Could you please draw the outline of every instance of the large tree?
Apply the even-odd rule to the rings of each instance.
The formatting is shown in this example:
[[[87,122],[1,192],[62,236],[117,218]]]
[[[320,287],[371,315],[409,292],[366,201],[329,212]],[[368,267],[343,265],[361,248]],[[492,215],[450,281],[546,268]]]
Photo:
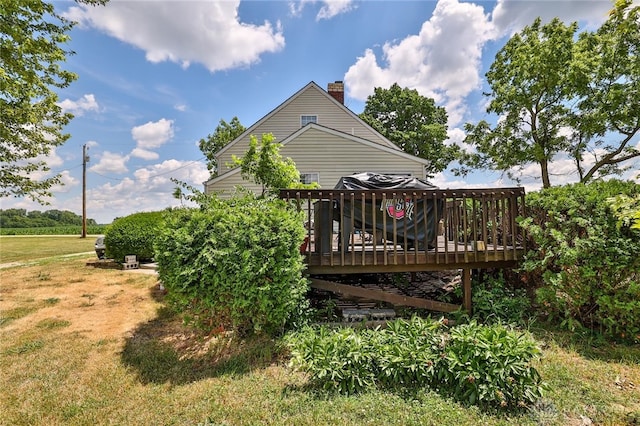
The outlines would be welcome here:
[[[582,183],[599,176],[622,171],[619,164],[639,155],[638,148],[629,145],[640,127],[639,89],[640,67],[637,56],[639,31],[638,8],[632,8],[629,0],[620,0],[601,29],[593,33],[584,32],[576,39],[577,23],[566,25],[557,18],[544,26],[539,18],[510,39],[498,53],[486,76],[490,88],[487,112],[497,115],[497,123],[493,126],[486,121],[466,125],[467,136],[465,142],[475,146],[477,152],[463,155],[461,168],[455,171],[463,174],[474,168],[492,169],[503,172],[517,181],[521,171],[528,165],[537,164],[543,187],[551,186],[550,162],[563,157],[573,159],[575,167],[566,173],[576,173]]]
[[[389,89],[375,88],[374,93],[367,98],[364,110],[360,115],[362,119],[407,153],[429,160],[431,164],[427,167],[427,174],[431,175],[443,171],[455,157],[457,152],[457,146],[447,146],[444,142],[447,138],[447,114],[445,109],[436,105],[434,100],[420,95],[416,89],[402,88],[395,82]]]
[[[573,39],[578,24],[566,25],[557,18],[544,26],[538,17],[533,24],[512,37],[498,53],[486,76],[491,92],[487,94],[492,98],[486,110],[499,116],[497,124],[493,127],[486,121],[466,125],[467,136],[465,142],[476,146],[477,153],[467,156],[463,162],[473,168],[487,168],[505,172],[512,178],[517,180],[519,170],[529,164],[535,163],[539,164],[543,187],[550,187],[549,163],[558,152],[566,151],[570,144],[569,139],[561,130],[567,126],[571,110],[567,102],[573,95],[569,71],[573,56]]]
[[[213,134],[211,134],[199,141],[199,147],[207,159],[207,167],[210,172],[212,178],[218,175],[218,163],[217,165],[216,155],[218,151],[242,134],[246,129],[240,122],[238,118],[234,116],[229,123],[222,119],[220,121]]]
[[[12,196],[20,197],[26,196],[43,204],[53,185],[60,183],[60,175],[45,177],[50,170],[45,160],[54,148],[63,144],[70,137],[62,131],[73,115],[63,112],[59,105],[56,90],[66,87],[77,78],[75,74],[62,69],[61,64],[72,52],[63,48],[69,39],[68,32],[74,24],[56,13],[53,4],[38,0],[23,1],[1,0],[0,63],[0,198]],[[103,0],[85,0],[89,4],[105,4]]]
[[[580,101],[578,105],[579,113],[574,120],[575,136],[575,159],[581,181],[585,182],[602,175],[622,172],[621,163],[640,156],[636,136],[640,134],[640,7],[632,7],[631,0],[618,0],[608,19],[595,33],[583,33],[576,44],[576,50],[574,72]]]

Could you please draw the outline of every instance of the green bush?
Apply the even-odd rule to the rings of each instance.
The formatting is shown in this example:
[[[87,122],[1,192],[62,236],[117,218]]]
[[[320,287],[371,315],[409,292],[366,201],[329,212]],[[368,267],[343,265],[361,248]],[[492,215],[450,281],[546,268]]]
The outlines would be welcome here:
[[[524,289],[520,288],[509,288],[503,275],[496,277],[486,276],[478,282],[473,282],[472,289],[473,318],[480,320],[484,323],[493,323],[497,322],[515,325],[525,325],[529,319],[531,308],[531,302]]]
[[[441,384],[440,389],[446,394],[451,395],[457,400],[472,404],[506,407],[526,406],[541,398],[544,385],[538,372],[530,363],[542,353],[535,342],[528,334],[510,330],[499,324],[484,326],[472,322],[452,328],[444,352],[443,367],[438,369],[438,379]]]
[[[156,258],[160,278],[168,291],[169,301],[185,313],[187,319],[205,327],[231,327],[241,332],[274,334],[281,331],[287,322],[292,322],[304,303],[308,284],[302,275],[304,264],[299,249],[305,234],[302,215],[282,199],[259,199],[249,193],[225,201],[214,196],[203,202],[201,209],[177,209],[167,215],[165,225],[156,243]]]
[[[483,326],[473,322],[448,329],[444,322],[414,317],[410,320],[396,320],[389,323],[386,329],[341,329],[332,331],[324,327],[315,328],[309,327],[287,336],[286,340],[291,353],[291,365],[309,373],[312,384],[321,388],[347,394],[358,392],[376,386],[392,389],[431,388],[464,403],[490,407],[509,407],[530,405],[541,397],[544,385],[539,374],[530,363],[541,354],[537,344],[529,335],[513,331],[499,324]]]
[[[617,224],[619,229],[621,229],[625,232],[640,234],[640,194],[636,194],[634,198],[623,194],[620,194],[607,200],[614,213],[618,220]]]
[[[375,345],[374,340],[368,331],[361,332],[349,328],[333,330],[323,326],[317,328],[308,326],[296,333],[287,335],[286,340],[292,354],[292,365],[310,373],[312,385],[328,391],[337,391],[344,394],[352,394],[374,386],[376,382],[376,365],[377,355],[373,349]]]
[[[154,258],[154,241],[158,234],[162,220],[162,212],[143,212],[116,219],[106,230],[105,235],[106,257],[111,258],[122,263],[127,255],[136,255],[139,261],[146,261]]]
[[[573,329],[585,326],[600,329],[606,334],[617,337],[640,340],[640,239],[640,235],[621,226],[617,212],[612,209],[611,199],[622,195],[633,198],[640,194],[640,184],[612,180],[605,182],[595,182],[587,185],[577,184],[551,188],[527,195],[529,217],[521,222],[533,241],[533,247],[527,254],[523,266],[527,281],[545,283],[536,290],[540,308],[554,320],[558,319],[563,326]]]
[[[447,338],[442,334],[444,322],[414,316],[408,320],[397,320],[388,323],[386,328],[378,332],[373,331],[371,340],[375,345],[373,351],[377,358],[378,381],[387,388],[397,388],[426,386],[437,387],[437,374],[438,368],[441,364],[443,350]]]

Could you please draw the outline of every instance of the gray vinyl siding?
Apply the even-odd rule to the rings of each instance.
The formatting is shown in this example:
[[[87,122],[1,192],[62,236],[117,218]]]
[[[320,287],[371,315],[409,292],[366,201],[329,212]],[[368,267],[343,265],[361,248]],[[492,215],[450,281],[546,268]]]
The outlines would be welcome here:
[[[251,182],[243,180],[240,172],[230,174],[221,180],[214,183],[205,184],[205,193],[208,194],[215,192],[219,194],[223,198],[227,198],[232,194],[237,186],[242,186],[252,191],[257,194],[261,193],[262,189],[261,187]]]
[[[415,177],[424,178],[424,165],[420,162],[355,141],[316,129],[309,129],[282,147],[280,154],[284,157],[289,157],[293,159],[298,170],[302,173],[319,173],[319,185],[324,189],[334,188],[340,177],[362,172],[391,173],[407,173]],[[258,187],[242,180],[241,175],[238,171],[206,187],[205,192],[231,191],[237,185],[242,185],[250,188],[255,191],[261,191]]]
[[[319,173],[319,183],[322,188],[328,189],[333,188],[341,177],[362,172],[391,173],[408,173],[415,177],[424,178],[424,165],[416,161],[371,147],[364,144],[314,129],[311,129],[290,142],[282,148],[280,152],[283,157],[291,157],[294,161],[298,170],[302,173]]]
[[[264,133],[271,133],[276,137],[276,141],[281,142],[293,133],[300,129],[300,115],[317,115],[317,124],[333,129],[360,137],[367,140],[387,146],[385,140],[376,132],[365,126],[348,112],[338,106],[317,87],[310,85],[307,89],[299,94],[280,110],[251,130],[250,134],[254,135],[259,139]],[[221,174],[228,170],[226,164],[230,163],[233,155],[240,157],[245,153],[248,148],[250,135],[248,133],[245,138],[237,142],[222,153],[219,162],[221,166]]]

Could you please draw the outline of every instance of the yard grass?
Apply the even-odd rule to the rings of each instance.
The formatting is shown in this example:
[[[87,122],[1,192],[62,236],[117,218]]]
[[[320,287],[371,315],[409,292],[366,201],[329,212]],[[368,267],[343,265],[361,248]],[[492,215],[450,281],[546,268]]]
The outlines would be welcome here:
[[[94,251],[94,244],[97,236],[88,236],[84,239],[77,236],[0,236],[0,264],[14,262],[22,262],[30,260],[62,255]]]
[[[288,368],[287,358],[278,341],[259,339],[239,339],[230,334],[206,335],[185,327],[165,305],[155,276],[128,271],[97,269],[85,266],[86,257],[50,259],[23,266],[0,270],[0,405],[0,425],[93,425],[97,424],[228,425],[515,425],[581,425],[583,415],[599,425],[640,424],[640,347],[619,345],[542,328],[533,330],[544,345],[544,357],[536,365],[551,389],[536,407],[517,413],[485,412],[475,407],[465,407],[430,391],[401,394],[374,390],[357,396],[344,396],[321,393],[308,388],[305,376]]]

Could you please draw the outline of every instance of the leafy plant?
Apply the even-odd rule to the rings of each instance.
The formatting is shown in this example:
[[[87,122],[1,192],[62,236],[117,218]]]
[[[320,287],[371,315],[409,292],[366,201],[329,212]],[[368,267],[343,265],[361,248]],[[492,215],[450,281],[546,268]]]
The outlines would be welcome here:
[[[331,330],[325,327],[307,328],[287,336],[286,340],[291,353],[291,365],[309,373],[312,384],[323,389],[351,394],[376,386],[392,389],[431,388],[464,403],[498,407],[528,406],[539,399],[545,387],[538,372],[530,363],[541,353],[535,341],[527,334],[514,331],[499,324],[483,326],[473,322],[448,329],[445,320],[439,321],[414,317],[409,320],[390,321],[385,329],[347,329]]]
[[[295,320],[294,315],[302,310],[308,285],[302,274],[304,266],[299,249],[305,234],[302,215],[283,200],[258,198],[249,192],[224,200],[217,197],[198,197],[202,204],[200,209],[176,209],[167,214],[165,223],[156,242],[156,258],[160,278],[168,292],[168,299],[185,314],[187,319],[205,327],[231,327],[242,332],[274,334],[280,332],[287,323]]]
[[[121,218],[116,219],[110,227],[106,230],[105,235],[106,257],[122,262],[127,255],[136,255],[139,260],[151,260],[154,256],[154,249],[153,245],[162,221],[162,212],[140,212]]]
[[[376,384],[376,374],[374,365],[376,365],[376,355],[372,349],[374,344],[368,330],[357,330],[349,328],[333,330],[323,326],[315,328],[309,327],[303,329],[298,333],[289,335],[287,340],[292,351],[292,365],[310,373],[313,385],[328,391],[337,391],[344,394],[352,394],[363,390]]]
[[[483,326],[474,321],[452,328],[444,352],[443,364],[447,366],[438,370],[438,379],[441,383],[440,390],[451,395],[457,400],[472,404],[506,407],[524,407],[534,402],[542,396],[544,387],[540,375],[530,362],[542,354],[535,341],[527,334],[511,330],[499,324]]]
[[[533,241],[532,248],[527,254],[523,267],[528,281],[545,283],[537,291],[537,297],[543,311],[569,329],[584,327],[601,328],[607,335],[640,340],[640,243],[640,234],[627,232],[618,225],[619,218],[611,208],[608,200],[615,196],[637,197],[640,192],[640,185],[631,182],[611,181],[588,184],[577,184],[551,188],[527,195],[529,217],[521,222]]]
[[[250,143],[248,151],[240,158],[234,156],[232,166],[240,166],[243,179],[252,181],[261,186],[263,196],[268,193],[275,194],[279,188],[292,188],[300,185],[300,174],[291,158],[284,158],[279,154],[280,144],[276,142],[271,133],[263,134],[259,145],[257,138],[253,135],[250,136]]]
[[[618,229],[627,229],[631,232],[635,232],[640,234],[640,194],[636,194],[633,198],[626,195],[618,195],[607,200],[614,214],[618,219],[617,223]]]
[[[480,320],[486,323],[491,323],[498,322],[516,325],[524,325],[529,318],[529,314],[531,307],[531,302],[524,289],[512,289],[508,287],[503,276],[497,277],[492,277],[488,276],[479,282],[473,284],[472,300],[473,304],[473,318]]]

